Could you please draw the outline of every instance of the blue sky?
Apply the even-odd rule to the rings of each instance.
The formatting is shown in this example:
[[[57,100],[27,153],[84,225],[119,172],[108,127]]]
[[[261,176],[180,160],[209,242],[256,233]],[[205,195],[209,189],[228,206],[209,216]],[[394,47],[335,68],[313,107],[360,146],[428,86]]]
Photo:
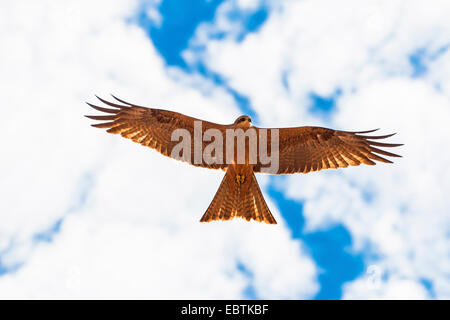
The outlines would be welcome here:
[[[0,121],[6,136],[16,138],[4,141],[5,154],[0,165],[0,218],[0,298],[190,298],[391,299],[403,298],[428,299],[450,297],[450,225],[448,220],[450,179],[448,146],[450,134],[447,123],[450,116],[450,27],[447,22],[450,9],[448,2],[411,0],[406,7],[402,0],[373,1],[367,5],[353,0],[345,7],[332,0],[300,1],[241,0],[201,1],[89,1],[45,2],[31,10],[22,10],[20,1],[10,0],[0,14],[5,26],[2,37],[8,50],[0,52],[2,100],[9,107]],[[383,133],[399,132],[391,142],[406,143],[399,152],[404,156],[393,165],[361,166],[338,171],[328,170],[306,175],[258,176],[268,204],[279,223],[275,229],[262,224],[233,222],[204,225],[197,222],[215,193],[222,177],[218,172],[185,166],[127,141],[92,129],[81,115],[88,112],[84,102],[94,100],[94,93],[107,97],[110,92],[138,104],[163,107],[217,122],[231,122],[238,114],[248,114],[260,126],[316,125],[356,131],[380,127]],[[430,140],[431,132],[440,138]],[[184,182],[195,181],[195,187]]]
[[[190,39],[193,37],[197,28],[200,24],[213,21],[217,9],[224,0],[212,1],[191,1],[185,4],[175,0],[170,0],[161,2],[159,9],[162,19],[161,25],[156,26],[146,14],[146,6],[144,1],[141,10],[134,19],[131,19],[146,31],[148,35],[168,66],[175,66],[180,68],[187,73],[198,73],[207,78],[212,80],[215,84],[224,88],[233,96],[243,113],[247,114],[257,119],[257,117],[247,97],[230,87],[221,75],[209,69],[200,61],[194,65],[190,65],[186,63],[182,56],[182,51],[188,48]],[[243,13],[237,10],[230,14],[232,20],[241,22],[244,27],[239,34],[237,41],[242,41],[249,32],[256,32],[266,19],[268,15],[268,9],[263,5],[253,12],[247,13]],[[214,37],[220,38],[225,33],[220,33]],[[200,47],[195,50],[201,50]]]
[[[272,182],[268,187],[268,193],[274,200],[287,224],[291,230],[292,238],[302,240],[308,248],[309,253],[321,270],[319,277],[320,290],[313,299],[340,299],[342,295],[342,286],[346,281],[350,281],[361,275],[365,270],[362,253],[352,253],[348,250],[352,244],[352,237],[343,224],[336,224],[322,231],[305,233],[304,228],[304,218],[302,212],[302,202],[286,199],[282,192],[278,191]],[[183,51],[188,48],[189,42],[199,24],[213,21],[215,11],[222,1],[206,1],[202,0],[186,2],[174,0],[162,1],[160,8],[162,19],[161,26],[154,26],[143,11],[138,15],[137,22],[146,32],[168,65],[178,67],[187,72],[198,72],[207,78],[212,73],[206,69],[192,67],[187,65],[181,55]],[[251,14],[243,15],[236,11],[234,19],[242,19],[245,28],[239,40],[250,32],[257,32],[259,28],[265,21],[269,13],[265,7],[261,6]],[[325,117],[333,111],[334,101],[340,92],[336,92],[332,97],[323,97],[311,93],[311,111]],[[236,97],[236,102],[244,113],[255,116],[247,98],[226,84],[220,74],[215,74],[216,83],[221,86],[225,86]],[[249,299],[259,298],[251,289],[247,294]],[[277,179],[283,182],[283,177],[273,177]],[[417,58],[413,63],[420,64]]]

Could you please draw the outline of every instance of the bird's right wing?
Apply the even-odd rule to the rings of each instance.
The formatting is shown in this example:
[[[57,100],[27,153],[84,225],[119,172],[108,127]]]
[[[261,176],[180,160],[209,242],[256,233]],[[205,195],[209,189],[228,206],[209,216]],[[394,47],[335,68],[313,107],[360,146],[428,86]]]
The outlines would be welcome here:
[[[207,129],[218,129],[224,136],[227,126],[201,120],[175,112],[160,109],[150,108],[134,105],[117,98],[113,96],[120,104],[110,102],[97,97],[101,102],[113,108],[106,108],[87,103],[88,105],[97,110],[107,114],[108,115],[86,116],[91,119],[105,121],[91,126],[98,128],[106,128],[108,133],[118,134],[140,144],[154,149],[166,156],[185,161],[194,165],[214,169],[223,169],[227,165],[218,163],[206,163],[202,156],[199,162],[194,159],[194,125],[195,121],[201,121],[201,132],[203,137]],[[190,136],[190,154],[173,156],[172,152],[175,146],[180,143],[180,137],[173,142],[172,135],[176,129],[184,129]],[[202,151],[210,142],[202,141]]]

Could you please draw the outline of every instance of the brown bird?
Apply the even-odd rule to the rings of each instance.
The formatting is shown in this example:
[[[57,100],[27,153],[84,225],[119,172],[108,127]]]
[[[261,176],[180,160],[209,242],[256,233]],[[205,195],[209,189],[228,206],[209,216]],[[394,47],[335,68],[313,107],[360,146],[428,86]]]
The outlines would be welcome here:
[[[109,133],[120,134],[124,137],[156,150],[166,156],[185,161],[193,165],[213,169],[223,169],[226,173],[214,198],[200,221],[207,222],[214,220],[229,220],[236,217],[272,224],[277,224],[263,197],[254,173],[259,172],[279,174],[305,173],[331,168],[341,168],[363,164],[376,165],[375,161],[393,163],[381,156],[396,157],[400,156],[383,150],[376,147],[395,147],[403,145],[372,141],[390,137],[395,134],[372,136],[364,135],[377,130],[353,132],[342,131],[318,127],[301,127],[265,129],[252,126],[250,116],[239,116],[233,124],[223,125],[201,120],[175,112],[159,109],[143,107],[126,102],[113,96],[119,103],[113,103],[97,97],[101,102],[113,108],[106,108],[87,103],[91,107],[109,115],[85,116],[91,119],[105,121],[101,123],[91,125],[97,128],[106,128]],[[239,132],[244,133],[243,143],[245,155],[239,159],[239,137],[235,135],[228,139],[228,132]],[[180,138],[183,136],[184,149],[180,149]],[[256,152],[256,156],[252,159],[252,150]],[[187,133],[190,138],[177,133]]]

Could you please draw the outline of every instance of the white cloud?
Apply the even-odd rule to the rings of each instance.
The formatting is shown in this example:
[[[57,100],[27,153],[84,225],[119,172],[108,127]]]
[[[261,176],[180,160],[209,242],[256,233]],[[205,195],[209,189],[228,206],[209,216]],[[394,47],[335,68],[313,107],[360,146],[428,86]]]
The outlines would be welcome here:
[[[343,299],[380,299],[397,300],[401,299],[416,300],[421,300],[426,299],[429,297],[424,287],[416,281],[396,279],[386,281],[382,281],[377,285],[371,284],[370,280],[362,278],[364,279],[359,279],[345,286],[345,292]]]
[[[161,27],[163,20],[163,18],[159,10],[159,6],[161,5],[161,0],[154,0],[152,1],[148,1],[144,2],[144,5],[146,9],[146,12],[147,16],[151,22],[152,23],[157,27]]]
[[[391,166],[361,167],[289,177],[285,189],[289,197],[304,201],[307,230],[317,230],[334,223],[344,223],[354,238],[354,250],[372,249],[367,254],[366,264],[377,263],[390,277],[376,293],[362,289],[363,280],[359,279],[345,287],[344,298],[430,298],[423,284],[423,279],[430,281],[437,298],[447,298],[450,294],[449,269],[450,227],[447,214],[450,207],[448,196],[450,172],[447,168],[450,158],[448,150],[450,131],[447,121],[450,117],[450,71],[448,61],[448,51],[443,52],[450,42],[450,26],[447,22],[450,9],[449,1],[352,1],[277,1],[269,18],[258,33],[249,34],[240,44],[232,36],[205,41],[205,49],[202,56],[209,68],[223,75],[232,87],[248,97],[265,126],[325,125],[348,130],[360,130],[381,127],[385,133],[400,132],[389,141],[406,143],[404,147],[394,150],[404,156]],[[337,90],[342,91],[330,121],[316,118],[308,111],[308,95],[312,92],[324,96],[332,95]],[[425,51],[423,62],[428,70],[422,77],[413,79],[414,69],[409,56]],[[283,83],[283,76],[287,81],[287,88]]]
[[[102,96],[112,93],[136,103],[164,107],[217,122],[231,122],[239,112],[232,98],[225,91],[202,79],[188,76],[174,69],[168,70],[143,31],[135,25],[125,22],[125,18],[132,16],[137,4],[128,1],[102,2],[81,1],[65,2],[42,1],[33,5],[26,1],[10,1],[2,4],[0,18],[3,49],[0,54],[2,115],[0,123],[3,129],[0,190],[2,194],[0,205],[0,261],[7,269],[19,265],[17,271],[4,274],[0,277],[0,298],[241,298],[249,280],[236,268],[239,261],[251,271],[256,295],[267,298],[310,298],[317,290],[315,265],[297,242],[290,239],[288,230],[281,220],[276,227],[241,222],[201,224],[198,221],[215,193],[223,173],[195,168],[169,159],[131,142],[90,127],[90,121],[81,115],[92,113],[83,103],[86,99],[92,102],[94,92]],[[49,229],[62,217],[61,227],[50,242],[35,242],[32,237]],[[86,200],[80,203],[80,194],[86,192],[85,177],[91,180]]]

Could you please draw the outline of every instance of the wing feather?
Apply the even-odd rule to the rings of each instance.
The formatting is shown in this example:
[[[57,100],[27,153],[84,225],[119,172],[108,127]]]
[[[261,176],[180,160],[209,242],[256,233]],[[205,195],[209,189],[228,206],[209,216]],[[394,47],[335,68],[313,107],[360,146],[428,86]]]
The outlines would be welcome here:
[[[87,116],[90,120],[107,121],[91,125],[94,127],[105,129],[109,133],[118,134],[135,142],[154,149],[166,156],[171,157],[171,151],[180,141],[171,141],[172,133],[177,129],[185,129],[190,133],[190,137],[194,137],[194,121],[201,121],[202,127],[202,135],[207,130],[212,128],[221,130],[225,136],[225,131],[228,126],[205,121],[184,115],[180,113],[160,109],[143,107],[132,104],[113,96],[113,98],[121,104],[111,102],[96,96],[102,103],[113,108],[107,108],[95,105],[87,102],[89,106],[98,111],[109,114],[107,115],[91,115]],[[193,140],[192,138],[190,147],[191,153],[188,157],[176,158],[179,160],[183,160],[197,166],[215,169],[224,169],[226,165],[215,163],[208,164],[202,160],[200,163],[194,163],[194,149]],[[204,150],[206,142],[203,142],[202,150]]]
[[[385,147],[389,148],[402,146],[402,144],[386,143],[370,140],[379,140],[389,138],[395,134],[379,135],[365,135],[379,129],[352,132],[335,130],[319,127],[297,127],[295,128],[279,128],[279,163],[278,174],[299,173],[297,172],[306,173],[331,168],[344,168],[350,166],[358,166],[362,164],[371,165],[375,165],[377,161],[387,163],[393,162],[383,157],[402,157],[398,155],[381,149]],[[258,163],[255,167],[255,172],[263,172],[264,164]]]
[[[278,174],[296,173],[300,172],[305,173],[331,168],[341,168],[363,164],[376,165],[376,161],[388,163],[393,162],[383,157],[401,157],[394,153],[379,148],[389,148],[401,146],[403,144],[388,143],[373,141],[385,139],[393,136],[395,134],[379,135],[366,135],[379,129],[349,132],[317,127],[298,127],[296,128],[279,128],[279,160]],[[180,142],[171,140],[172,134],[176,129],[184,129],[189,132],[190,137],[194,137],[194,121],[201,121],[203,135],[207,129],[219,129],[225,137],[225,129],[232,127],[228,125],[222,125],[201,120],[178,113],[165,110],[135,105],[113,96],[118,103],[113,102],[97,97],[101,102],[112,108],[107,108],[88,103],[87,104],[96,110],[107,114],[86,116],[92,120],[107,121],[91,125],[94,127],[107,129],[107,132],[120,135],[142,145],[155,149],[164,155],[171,157],[172,148]],[[216,169],[226,169],[227,163],[207,163],[203,160],[199,163],[194,163],[194,142],[191,138],[191,154],[177,159],[186,161],[194,165],[204,167]],[[262,172],[266,166],[259,162],[254,167],[254,172]],[[208,142],[203,141],[202,151]],[[224,155],[226,148],[224,140],[223,147]],[[270,144],[271,135],[267,137]]]

